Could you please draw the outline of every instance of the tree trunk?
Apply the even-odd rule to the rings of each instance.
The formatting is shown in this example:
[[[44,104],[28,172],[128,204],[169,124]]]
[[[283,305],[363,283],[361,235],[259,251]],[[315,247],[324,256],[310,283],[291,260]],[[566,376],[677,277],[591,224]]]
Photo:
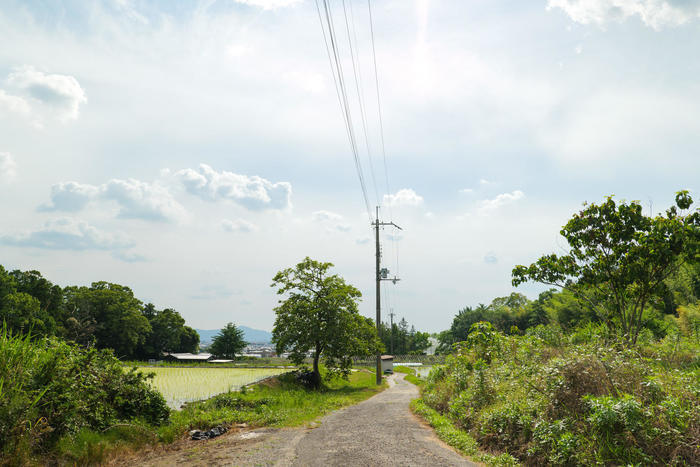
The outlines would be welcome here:
[[[312,383],[314,388],[320,387],[321,379],[319,368],[320,348],[318,344],[315,350],[313,364],[313,379]]]

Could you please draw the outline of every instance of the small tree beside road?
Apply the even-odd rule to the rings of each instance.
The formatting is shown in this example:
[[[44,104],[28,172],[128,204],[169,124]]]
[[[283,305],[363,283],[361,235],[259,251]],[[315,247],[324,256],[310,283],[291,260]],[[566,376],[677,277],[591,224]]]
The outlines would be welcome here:
[[[243,338],[243,331],[235,326],[233,323],[228,323],[214,338],[209,350],[214,356],[230,359],[235,359],[236,354],[240,354],[247,344],[247,343]]]
[[[373,322],[359,314],[357,304],[361,296],[361,292],[336,274],[330,275],[329,270],[334,264],[315,261],[307,257],[294,267],[281,270],[274,276],[272,286],[278,288],[277,293],[286,296],[275,309],[276,317],[273,333],[273,339],[278,354],[289,351],[291,360],[298,365],[303,365],[307,353],[311,352],[313,356],[313,385],[319,387],[321,380],[318,362],[322,361],[331,375],[340,375],[345,378],[349,375],[353,356],[367,356],[375,354],[381,347]]]

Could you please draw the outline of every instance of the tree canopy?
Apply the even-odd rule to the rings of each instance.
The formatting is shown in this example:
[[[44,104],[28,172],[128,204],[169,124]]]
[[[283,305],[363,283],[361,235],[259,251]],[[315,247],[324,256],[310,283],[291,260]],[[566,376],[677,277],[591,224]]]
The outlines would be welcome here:
[[[662,296],[667,288],[667,280],[679,271],[683,264],[697,261],[700,250],[700,210],[688,211],[694,201],[686,190],[676,194],[675,203],[664,214],[653,217],[644,215],[640,204],[636,201],[616,203],[611,195],[603,203],[587,205],[570,219],[560,232],[569,244],[570,252],[564,255],[545,255],[529,266],[517,265],[512,272],[512,284],[516,286],[527,281],[533,281],[565,288],[582,300],[604,321],[616,329],[630,342],[635,343],[643,323],[643,315],[654,299]]]
[[[388,323],[381,323],[381,340],[386,350],[392,352],[396,355],[409,355],[424,354],[426,350],[430,347],[430,334],[426,332],[417,331],[414,326],[409,327],[408,323],[403,317],[399,322],[392,325]],[[392,338],[393,340],[393,351],[392,348]]]
[[[209,350],[215,356],[228,359],[235,359],[236,355],[241,353],[247,344],[243,337],[244,334],[242,329],[237,328],[233,323],[229,322],[214,338]]]
[[[307,257],[294,267],[281,270],[274,276],[272,286],[278,288],[277,293],[286,296],[275,309],[276,317],[273,333],[273,341],[279,354],[289,351],[291,360],[298,365],[303,365],[308,352],[313,355],[313,376],[315,385],[320,384],[321,378],[318,363],[322,360],[330,375],[339,374],[346,378],[349,374],[353,356],[365,356],[376,354],[382,347],[372,321],[359,314],[357,304],[361,296],[360,291],[335,274],[329,274],[332,263],[315,261]]]
[[[129,287],[102,281],[93,283],[90,287],[80,286],[61,287],[52,283],[35,270],[27,271],[14,270],[9,272],[0,265],[0,324],[4,321],[11,332],[30,332],[35,336],[57,336],[84,345],[94,345],[98,348],[112,348],[118,357],[143,359],[148,358],[159,358],[163,352],[192,352],[198,350],[199,336],[195,330],[185,325],[185,321],[178,312],[172,309],[158,310],[151,304],[144,305],[133,293]]]

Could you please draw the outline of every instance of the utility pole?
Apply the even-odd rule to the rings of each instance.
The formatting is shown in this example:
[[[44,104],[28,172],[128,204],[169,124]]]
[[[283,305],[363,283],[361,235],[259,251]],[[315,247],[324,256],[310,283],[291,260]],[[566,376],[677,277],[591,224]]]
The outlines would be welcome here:
[[[376,319],[377,333],[381,338],[381,315],[380,286],[382,280],[391,280],[394,284],[401,279],[395,278],[388,278],[388,269],[380,269],[380,262],[381,256],[379,238],[379,230],[380,226],[392,226],[402,230],[400,227],[392,222],[380,222],[379,217],[379,205],[376,208],[376,219],[374,223],[375,233],[376,261]],[[381,353],[378,351],[376,358],[376,384],[380,385],[382,380],[381,363]]]
[[[394,314],[393,312],[393,308],[390,308],[390,328],[391,332],[390,341],[390,351],[391,355],[394,355],[394,345],[393,347],[394,342],[393,321]]]

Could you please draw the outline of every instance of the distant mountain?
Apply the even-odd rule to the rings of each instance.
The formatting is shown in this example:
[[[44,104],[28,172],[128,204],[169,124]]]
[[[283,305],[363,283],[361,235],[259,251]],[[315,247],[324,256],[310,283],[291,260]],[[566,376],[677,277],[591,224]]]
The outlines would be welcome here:
[[[244,340],[250,343],[261,344],[267,344],[271,342],[272,334],[267,331],[255,329],[241,325],[236,327],[244,331]],[[213,340],[213,339],[220,331],[219,329],[207,330],[196,329],[200,337],[200,345],[205,346],[210,344]]]

